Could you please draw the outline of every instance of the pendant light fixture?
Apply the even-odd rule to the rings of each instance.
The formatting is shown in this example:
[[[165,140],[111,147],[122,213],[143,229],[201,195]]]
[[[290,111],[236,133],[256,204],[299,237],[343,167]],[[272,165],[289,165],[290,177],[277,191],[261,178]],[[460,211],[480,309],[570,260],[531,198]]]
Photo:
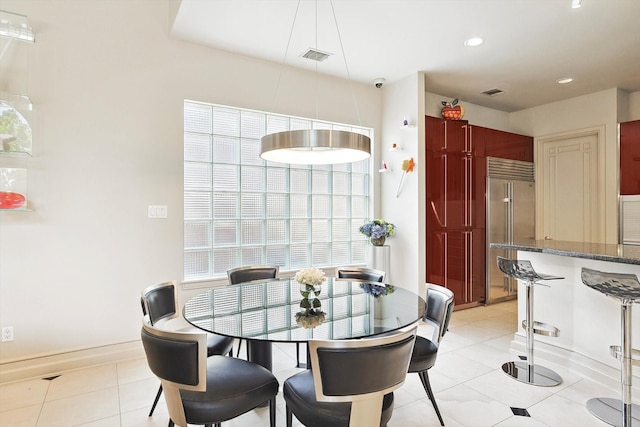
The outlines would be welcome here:
[[[370,157],[370,138],[362,134],[341,130],[319,129],[307,129],[284,131],[266,135],[261,138],[261,152],[260,157],[267,161],[292,164],[323,165],[356,162]],[[331,6],[349,82],[351,82],[349,71],[336,18],[332,0],[328,0]],[[284,66],[301,0],[298,3],[283,61]],[[317,0],[316,1],[315,23],[316,27],[316,51],[317,49]],[[359,121],[359,114],[354,95],[354,104]],[[316,77],[318,72],[316,64]]]

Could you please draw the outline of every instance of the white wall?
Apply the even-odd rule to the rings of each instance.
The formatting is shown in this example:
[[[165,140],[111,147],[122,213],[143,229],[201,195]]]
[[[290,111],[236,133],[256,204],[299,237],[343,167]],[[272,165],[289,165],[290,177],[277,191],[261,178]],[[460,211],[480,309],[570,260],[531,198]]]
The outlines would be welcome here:
[[[191,99],[315,118],[315,73],[288,69],[283,76],[276,104],[273,95],[281,64],[270,63],[182,42],[169,38],[170,13],[168,0],[98,1],[0,0],[0,9],[28,15],[38,40],[29,50],[28,94],[34,105],[33,158],[29,160],[29,198],[34,212],[0,212],[0,326],[14,326],[16,341],[0,344],[0,363],[74,350],[139,340],[140,315],[140,290],[157,282],[182,279],[183,215],[182,201],[183,159],[183,99]],[[362,121],[358,124],[348,81],[320,76],[319,118],[371,127],[380,132],[381,93],[371,85],[354,85]],[[168,219],[146,219],[149,204],[168,205]]]
[[[640,91],[634,92],[629,95],[629,114],[628,121],[636,120],[640,120]]]
[[[465,111],[462,119],[469,121],[470,124],[510,132],[517,132],[510,127],[509,113],[469,103],[461,99],[458,105],[463,106]],[[451,101],[451,99],[441,95],[427,92],[425,102],[426,115],[434,117],[441,117],[442,101]],[[427,87],[427,91],[430,89]]]
[[[424,169],[422,165],[424,158],[424,99],[420,94],[424,93],[423,84],[424,77],[420,72],[383,87],[383,103],[384,107],[380,157],[387,162],[392,171],[380,174],[380,215],[397,226],[396,235],[387,241],[391,248],[391,273],[394,284],[416,292],[423,290],[425,271],[424,237],[422,232],[424,220],[421,216],[421,207],[424,203]],[[413,171],[405,175],[399,195],[398,190],[403,174],[402,163],[412,157],[416,165]],[[395,142],[403,149],[390,152],[389,150]],[[404,118],[408,121],[411,127],[403,127]]]

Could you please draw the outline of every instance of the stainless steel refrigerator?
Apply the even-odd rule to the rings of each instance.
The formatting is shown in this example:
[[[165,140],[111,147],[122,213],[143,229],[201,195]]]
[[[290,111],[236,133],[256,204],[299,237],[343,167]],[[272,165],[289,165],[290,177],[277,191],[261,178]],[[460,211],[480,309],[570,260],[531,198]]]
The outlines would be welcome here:
[[[535,238],[535,196],[534,163],[487,157],[487,222],[486,226],[487,238],[487,284],[486,303],[493,303],[517,298],[517,281],[506,276],[497,268],[496,256],[502,256],[512,258],[517,258],[517,252],[500,249],[492,249],[488,247],[489,243],[498,243],[503,242],[510,243]]]

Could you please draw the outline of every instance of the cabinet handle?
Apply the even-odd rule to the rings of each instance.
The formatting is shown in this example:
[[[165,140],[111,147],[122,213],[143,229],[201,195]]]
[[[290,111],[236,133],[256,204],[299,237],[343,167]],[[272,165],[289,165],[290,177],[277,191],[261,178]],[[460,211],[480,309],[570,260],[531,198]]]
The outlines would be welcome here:
[[[447,177],[448,176],[447,165],[447,156],[442,154],[441,158],[443,163],[443,169],[444,173],[443,180],[443,202],[444,226],[446,227],[448,224],[448,214],[447,210],[448,206]]]

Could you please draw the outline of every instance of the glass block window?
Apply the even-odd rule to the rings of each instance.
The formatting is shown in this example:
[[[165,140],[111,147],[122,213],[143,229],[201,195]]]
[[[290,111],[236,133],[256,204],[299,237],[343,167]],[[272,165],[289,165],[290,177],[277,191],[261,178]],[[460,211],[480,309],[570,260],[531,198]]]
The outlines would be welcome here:
[[[366,241],[358,232],[359,226],[369,220],[370,192],[369,159],[351,164],[309,166],[266,162],[260,158],[260,138],[268,133],[298,129],[331,129],[348,130],[372,137],[372,129],[209,104],[185,100],[184,107],[184,281],[193,281],[224,277],[228,269],[246,265],[279,265],[281,271],[294,270],[310,266],[325,267],[364,263]]]

